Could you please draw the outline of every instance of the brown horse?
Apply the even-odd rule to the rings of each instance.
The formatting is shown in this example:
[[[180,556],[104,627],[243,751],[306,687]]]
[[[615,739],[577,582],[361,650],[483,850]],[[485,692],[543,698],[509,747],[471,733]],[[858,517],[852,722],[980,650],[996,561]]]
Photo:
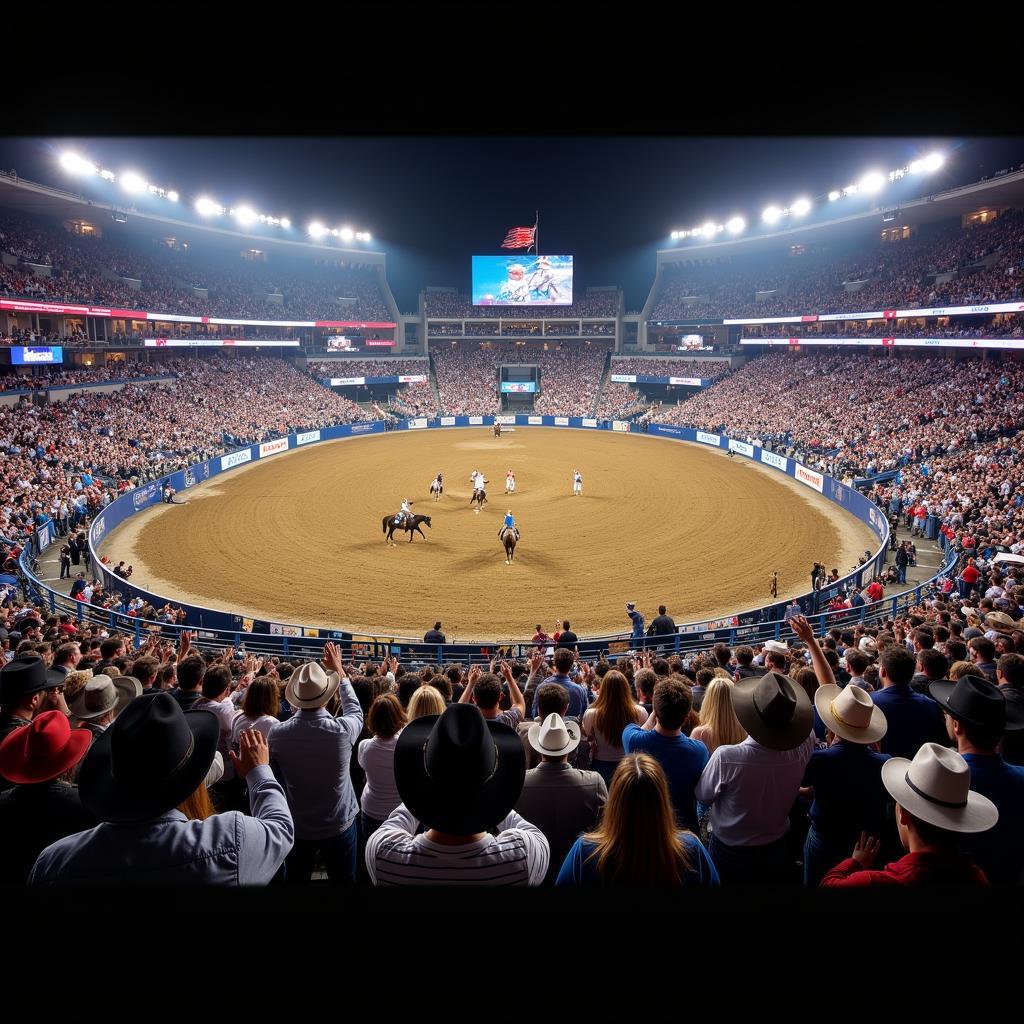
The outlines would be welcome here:
[[[478,513],[487,502],[486,493],[485,489],[479,488],[481,489],[474,489],[470,502],[470,508],[475,503],[478,505],[476,510]]]
[[[501,437],[502,427],[498,421],[493,424],[493,433],[495,437]]]
[[[410,518],[406,517],[401,526],[396,524],[394,515],[385,516],[382,521],[383,532],[387,534],[386,544],[394,544],[393,535],[395,531],[400,529],[409,533],[410,544],[414,538],[414,533],[418,533],[426,542],[427,538],[420,528],[421,523],[432,529],[431,516],[416,514]]]
[[[514,527],[503,527],[499,535],[505,551],[505,556],[506,564],[512,564],[518,538],[517,533]]]

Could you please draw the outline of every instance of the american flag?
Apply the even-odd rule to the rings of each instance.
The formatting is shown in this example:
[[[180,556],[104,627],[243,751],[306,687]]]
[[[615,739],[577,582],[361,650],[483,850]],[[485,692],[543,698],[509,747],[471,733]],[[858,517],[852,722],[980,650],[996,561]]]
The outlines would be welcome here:
[[[514,227],[509,230],[501,247],[509,249],[529,248],[533,245],[536,228],[536,225],[532,227]]]

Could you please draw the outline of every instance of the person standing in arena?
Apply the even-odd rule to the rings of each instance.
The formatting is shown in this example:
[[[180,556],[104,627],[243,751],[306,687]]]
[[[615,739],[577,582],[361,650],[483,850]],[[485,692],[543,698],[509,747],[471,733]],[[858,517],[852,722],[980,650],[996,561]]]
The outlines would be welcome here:
[[[505,494],[511,494],[515,492],[515,476],[513,471],[510,467],[506,476]]]
[[[582,495],[582,477],[578,469],[574,469],[573,488],[573,496]]]

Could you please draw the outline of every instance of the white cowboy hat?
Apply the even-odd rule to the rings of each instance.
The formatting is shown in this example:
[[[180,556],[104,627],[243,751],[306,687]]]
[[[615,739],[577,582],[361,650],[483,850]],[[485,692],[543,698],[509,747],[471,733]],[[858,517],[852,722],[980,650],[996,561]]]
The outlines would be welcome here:
[[[873,655],[877,653],[877,643],[875,639],[869,636],[864,636],[859,640],[858,648],[862,653]]]
[[[786,655],[790,655],[790,649],[786,644],[775,640],[767,640],[764,645],[764,650],[767,651]]]
[[[857,685],[850,684],[843,688],[833,684],[821,686],[815,691],[814,700],[818,714],[829,730],[843,739],[858,744],[871,744],[881,739],[887,731],[887,721],[881,709],[875,706],[869,693]]]
[[[882,781],[890,795],[913,816],[944,830],[960,833],[974,833],[988,831],[998,822],[999,811],[990,799],[970,790],[970,767],[959,753],[935,743],[924,743],[912,760],[893,757],[882,766]]]
[[[336,672],[327,672],[317,663],[306,663],[290,676],[286,687],[285,696],[289,704],[296,709],[315,709],[325,706],[340,686],[340,678]]]
[[[569,753],[577,747],[581,740],[580,726],[574,722],[566,722],[555,712],[546,717],[542,724],[533,724],[528,731],[528,740],[533,749],[542,755],[556,757]]]

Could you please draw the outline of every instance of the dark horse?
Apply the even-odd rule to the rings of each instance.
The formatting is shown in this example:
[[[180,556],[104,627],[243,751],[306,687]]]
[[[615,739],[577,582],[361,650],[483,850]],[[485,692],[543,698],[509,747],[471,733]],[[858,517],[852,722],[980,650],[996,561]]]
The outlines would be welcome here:
[[[470,506],[477,502],[477,507],[476,511],[480,511],[487,502],[486,491],[482,489],[474,489],[473,493],[471,497]]]
[[[503,527],[499,535],[505,551],[506,564],[512,564],[518,538],[517,533],[514,527]]]
[[[493,425],[493,432],[495,437],[501,437],[502,428],[500,422],[495,422]]]
[[[409,533],[409,542],[411,543],[414,537],[414,532],[419,534],[426,542],[427,538],[420,528],[421,523],[431,528],[431,516],[416,514],[410,518],[406,517],[402,526],[396,526],[394,515],[385,516],[382,521],[382,532],[387,533],[386,543],[393,544],[393,535],[396,530],[403,530]]]

